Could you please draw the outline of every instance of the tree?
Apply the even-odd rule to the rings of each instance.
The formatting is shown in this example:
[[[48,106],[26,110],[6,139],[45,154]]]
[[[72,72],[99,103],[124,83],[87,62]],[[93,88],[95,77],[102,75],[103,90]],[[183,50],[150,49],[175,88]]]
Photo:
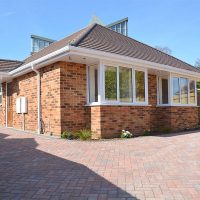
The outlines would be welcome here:
[[[200,59],[199,57],[195,63],[195,67],[200,68]]]
[[[163,52],[164,53],[168,54],[169,55],[170,55],[172,54],[172,50],[171,49],[167,47],[155,46],[156,49]]]

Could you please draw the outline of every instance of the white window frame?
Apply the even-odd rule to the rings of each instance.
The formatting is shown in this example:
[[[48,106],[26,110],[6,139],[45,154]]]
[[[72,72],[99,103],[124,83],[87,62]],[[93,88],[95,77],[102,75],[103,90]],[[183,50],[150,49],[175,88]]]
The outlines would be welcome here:
[[[176,75],[172,75],[171,78],[171,103],[174,106],[197,106],[197,94],[196,83],[196,79],[195,79],[188,77]],[[181,101],[181,95],[180,80],[182,78],[187,79],[188,81],[188,104],[182,104]],[[179,80],[179,93],[180,103],[174,103],[173,98],[173,78],[178,78]],[[190,80],[194,81],[195,83],[195,103],[190,103],[190,88],[189,84]]]
[[[148,72],[146,68],[137,67],[130,65],[119,64],[107,62],[100,62],[99,66],[98,67],[98,73],[99,80],[98,91],[98,102],[89,102],[89,81],[88,66],[87,69],[87,104],[90,105],[130,105],[143,106],[147,106],[148,104]],[[133,101],[131,102],[122,102],[120,101],[119,86],[119,67],[131,68],[132,70],[132,87]],[[117,100],[115,101],[109,100],[105,100],[105,66],[117,67]],[[145,76],[145,100],[144,102],[140,102],[136,101],[135,79],[135,73],[136,69],[138,71],[143,71]]]
[[[95,65],[89,65],[91,66],[87,66],[86,69],[87,83],[87,104],[91,103],[90,102],[90,67],[94,67],[92,68],[97,69],[98,83],[98,101],[97,102],[93,102],[95,103],[99,102],[99,73],[100,75],[99,71],[99,67]]]

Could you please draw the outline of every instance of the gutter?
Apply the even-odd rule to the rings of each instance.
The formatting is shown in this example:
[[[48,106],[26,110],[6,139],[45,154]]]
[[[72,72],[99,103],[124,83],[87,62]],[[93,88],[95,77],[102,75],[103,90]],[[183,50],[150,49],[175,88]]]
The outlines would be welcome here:
[[[59,56],[64,55],[64,54],[69,52],[69,47],[68,45],[58,50],[47,55],[42,57],[27,64],[23,65],[20,67],[16,69],[11,71],[10,73],[9,71],[9,75],[13,76],[14,77],[21,75],[22,75],[31,71],[32,66],[38,65],[37,66],[41,63],[45,61],[48,61],[53,60]]]
[[[86,56],[99,59],[100,60],[115,62],[132,65],[136,64],[137,65],[141,67],[149,68],[157,70],[167,71],[172,73],[176,73],[194,77],[198,79],[199,79],[200,75],[200,73],[188,70],[177,68],[162,64],[152,62],[126,56],[124,56],[117,54],[113,53],[105,52],[98,50],[90,49],[82,47],[77,47],[73,46],[79,41],[73,41],[71,45],[68,45],[58,50],[38,59],[22,66],[8,73],[9,76],[15,77],[30,72],[31,70],[32,65],[37,65],[37,69],[38,68],[43,64],[44,66],[44,63],[47,64],[52,61],[54,61],[60,57],[71,54],[72,55]]]
[[[37,77],[37,101],[38,113],[38,117],[37,122],[38,120],[38,131],[37,129],[38,134],[41,134],[41,98],[40,94],[41,88],[40,76],[40,72],[36,69],[35,68],[34,64],[33,66],[32,64],[32,69],[35,73],[36,71]]]
[[[105,52],[97,50],[80,47],[69,46],[70,53],[74,55],[88,56],[91,57],[106,61],[122,63],[132,65],[136,64],[139,66],[151,69],[166,71],[173,73],[183,74],[188,76],[189,75],[195,77],[199,79],[200,77],[200,73],[174,67],[173,67],[166,65],[152,62],[126,56],[123,56],[118,54]]]

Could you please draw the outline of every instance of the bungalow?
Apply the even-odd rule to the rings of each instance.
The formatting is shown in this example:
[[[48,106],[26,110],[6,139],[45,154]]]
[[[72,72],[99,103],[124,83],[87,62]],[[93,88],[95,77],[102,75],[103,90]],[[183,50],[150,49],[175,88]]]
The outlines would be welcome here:
[[[93,24],[61,40],[54,43],[29,57],[22,62],[6,60],[0,60],[0,79],[1,83],[0,98],[0,125],[19,129],[60,136],[62,131],[68,130],[75,131],[86,128],[93,130],[93,137],[109,138],[118,136],[123,128],[134,133],[141,134],[144,130],[159,131],[164,131],[168,130],[177,131],[187,129],[193,129],[198,126],[199,120],[197,101],[197,92],[196,83],[200,78],[200,71],[192,66],[172,56],[166,54],[149,46],[97,24]]]

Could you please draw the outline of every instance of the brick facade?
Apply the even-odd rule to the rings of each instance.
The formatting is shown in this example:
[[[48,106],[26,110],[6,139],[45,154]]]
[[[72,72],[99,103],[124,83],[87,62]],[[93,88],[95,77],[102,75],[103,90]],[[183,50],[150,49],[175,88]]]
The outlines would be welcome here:
[[[54,64],[47,67],[45,67],[40,70],[41,78],[41,116],[45,134],[49,134],[60,135],[61,131],[61,100],[60,95],[61,97],[60,83],[61,63],[59,62]]]
[[[122,129],[125,129],[137,134],[141,134],[146,129],[154,131],[158,131],[164,129],[169,128],[174,131],[195,128],[197,127],[199,119],[199,112],[197,107],[157,107],[157,96],[156,75],[148,75],[149,97],[149,106],[86,106],[86,90],[87,86],[86,73],[86,65],[80,64],[61,62],[56,63],[40,69],[41,79],[41,115],[44,129],[46,134],[52,133],[56,135],[60,136],[61,132],[66,130],[75,131],[86,128],[90,128],[94,133],[95,138],[104,137],[102,138],[118,137]],[[37,131],[37,76],[35,72],[31,72],[27,74],[16,78],[10,83],[12,85],[13,117],[13,127],[19,129],[23,129],[23,119],[25,122],[25,130],[33,131]],[[28,112],[25,116],[25,118],[20,114],[16,114],[16,97],[25,96],[28,98]],[[5,82],[3,85],[3,100],[2,105],[0,108],[0,124],[5,126]]]
[[[3,93],[2,98],[2,105],[0,105],[0,124],[1,126],[5,126],[6,124],[6,94],[5,96],[6,92],[6,85],[4,82],[2,85],[2,95]]]
[[[13,127],[17,129],[23,129],[23,120],[25,124],[25,130],[32,131],[36,131],[37,129],[37,78],[35,72],[32,72],[16,78],[10,83],[8,84],[11,84],[9,88],[12,88],[12,93],[11,91],[12,96],[13,108]],[[28,105],[28,113],[24,115],[24,120],[22,114],[17,114],[16,111],[16,101],[17,97],[23,97],[21,96],[27,97]]]
[[[91,113],[91,128],[94,132],[95,133],[95,137],[100,138],[98,137],[106,138],[119,137],[120,134],[122,129],[128,130],[135,133],[135,134],[139,134],[141,133],[146,129],[150,129],[150,113],[149,115],[150,107],[148,106],[94,106],[89,109]]]
[[[61,112],[61,127],[62,131],[68,130],[73,131],[77,131],[86,127],[87,118],[86,111],[86,106],[87,100],[86,89],[87,85],[86,76],[86,65],[82,64],[68,63],[62,62],[61,64],[60,62],[61,72],[60,77],[61,97],[60,95],[61,101],[61,106],[60,104]]]
[[[173,106],[157,107],[157,86],[156,75],[148,74],[149,98],[149,106],[93,106],[88,109],[91,130],[93,130],[95,137],[104,137],[102,138],[118,137],[122,129],[128,130],[136,134],[141,134],[147,129],[153,132],[172,131],[178,131],[197,128],[199,119],[198,115],[199,113],[197,107],[184,106],[184,107],[177,106]]]

